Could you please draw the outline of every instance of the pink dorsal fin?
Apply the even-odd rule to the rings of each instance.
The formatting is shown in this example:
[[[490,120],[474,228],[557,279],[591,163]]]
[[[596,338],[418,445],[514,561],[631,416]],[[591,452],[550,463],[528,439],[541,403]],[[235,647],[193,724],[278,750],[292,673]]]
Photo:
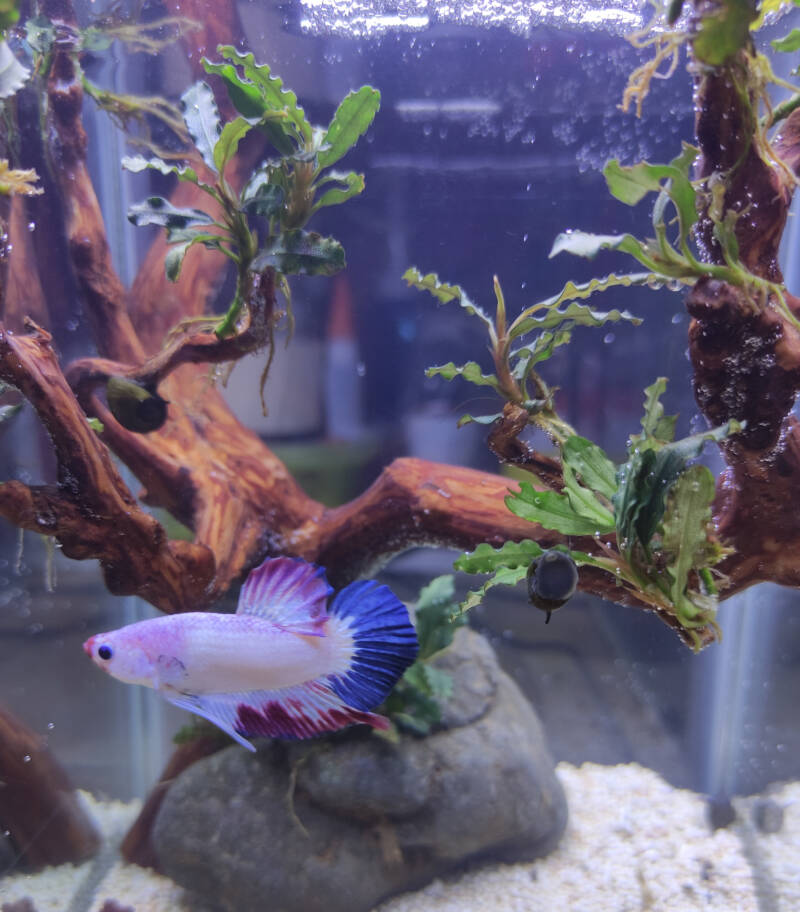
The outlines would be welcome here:
[[[250,573],[241,590],[237,610],[238,614],[258,615],[282,628],[304,635],[323,636],[322,626],[327,618],[327,604],[332,588],[328,583],[323,569],[302,560],[285,557],[267,559]]]

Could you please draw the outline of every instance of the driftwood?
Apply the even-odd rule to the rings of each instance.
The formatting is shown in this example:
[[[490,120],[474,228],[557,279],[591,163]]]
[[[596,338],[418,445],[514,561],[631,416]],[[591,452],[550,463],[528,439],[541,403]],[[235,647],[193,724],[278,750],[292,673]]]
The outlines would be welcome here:
[[[46,331],[29,322],[27,334],[16,334],[20,310],[6,294],[6,327],[0,331],[0,378],[17,386],[34,406],[51,436],[58,461],[58,485],[30,487],[16,481],[0,486],[0,513],[17,525],[54,536],[69,557],[99,559],[111,592],[139,595],[168,613],[206,607],[221,597],[267,554],[290,554],[324,564],[334,584],[343,584],[412,545],[433,545],[469,549],[484,541],[496,546],[509,539],[534,538],[547,547],[563,537],[512,516],[504,504],[508,481],[499,476],[415,459],[400,459],[387,466],[367,492],[332,510],[309,498],[269,448],[236,420],[208,379],[208,364],[234,359],[265,344],[278,308],[272,275],[265,273],[256,283],[249,324],[229,340],[187,326],[163,349],[164,334],[186,317],[199,315],[223,277],[223,257],[194,249],[186,258],[180,284],[168,284],[163,273],[164,240],[155,241],[131,290],[126,292],[114,270],[86,159],[86,137],[80,120],[82,90],[75,66],[75,49],[65,29],[54,49],[48,84],[48,192],[59,195],[70,264],[100,356],[75,362],[63,373]],[[713,517],[720,537],[735,550],[724,562],[723,598],[763,580],[800,587],[800,515],[793,505],[800,465],[800,430],[790,414],[800,382],[800,334],[778,307],[753,305],[737,287],[703,279],[688,293],[689,343],[698,406],[711,423],[747,419],[747,431],[722,445],[727,466],[719,482]],[[777,251],[793,189],[791,175],[763,157],[753,138],[754,125],[729,76],[745,66],[739,56],[717,72],[706,68],[697,74],[697,137],[702,153],[700,177],[735,165],[724,205],[743,213],[736,226],[742,259],[754,274],[779,282]],[[148,435],[131,433],[113,420],[99,389],[111,374],[157,383],[170,408],[163,428]],[[490,434],[489,445],[499,459],[534,471],[547,484],[560,484],[559,467],[518,440],[526,417],[510,406]],[[164,508],[193,530],[193,543],[170,541],[161,525],[141,509],[110,461],[109,449],[129,466],[143,485],[142,502]],[[195,66],[201,52],[237,37],[233,3],[217,3],[210,21],[204,3],[198,7],[204,30],[189,35]],[[790,168],[800,164],[800,118],[789,117],[776,148]],[[581,573],[581,588],[619,602],[621,591],[607,573]],[[55,21],[75,24],[69,0],[45,0],[42,11]],[[126,845],[127,857],[147,859],[144,822]],[[698,233],[709,260],[721,262],[707,219]],[[171,198],[177,206],[199,204],[196,188],[182,184]],[[99,417],[105,428],[99,435],[87,425],[86,415]],[[672,616],[659,614],[688,642],[686,633]],[[572,540],[574,547],[592,551],[593,540]],[[191,17],[197,3],[180,3],[182,13]],[[20,242],[21,255],[32,260],[36,251]],[[789,295],[788,306],[800,317],[800,302]],[[241,177],[249,167],[246,150],[239,163]]]
[[[5,709],[0,708],[0,828],[7,832],[18,856],[20,864],[29,869],[72,862],[78,863],[92,856],[101,844],[99,834],[83,809],[67,776],[44,744],[42,737],[34,733]]]

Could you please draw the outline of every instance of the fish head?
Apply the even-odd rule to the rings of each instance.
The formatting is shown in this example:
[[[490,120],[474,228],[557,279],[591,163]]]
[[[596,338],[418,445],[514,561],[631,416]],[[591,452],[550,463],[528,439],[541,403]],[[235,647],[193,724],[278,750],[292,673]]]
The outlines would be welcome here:
[[[124,682],[153,686],[155,664],[146,643],[141,638],[127,628],[123,628],[118,630],[94,635],[84,642],[83,649],[97,666],[112,676]]]

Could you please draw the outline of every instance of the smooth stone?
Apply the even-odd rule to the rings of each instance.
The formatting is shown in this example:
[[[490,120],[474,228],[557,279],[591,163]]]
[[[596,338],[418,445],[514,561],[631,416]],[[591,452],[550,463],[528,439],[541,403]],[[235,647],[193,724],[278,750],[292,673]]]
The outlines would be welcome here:
[[[556,845],[566,823],[565,799],[536,714],[514,683],[499,667],[490,645],[479,635],[462,628],[452,646],[435,659],[453,675],[453,694],[444,711],[442,728],[423,739],[404,735],[396,745],[359,727],[329,738],[303,742],[263,742],[257,755],[234,746],[200,761],[180,775],[168,792],[154,826],[153,841],[162,871],[197,896],[204,908],[234,912],[364,912],[389,895],[418,887],[464,864],[478,859],[527,860],[546,854]]]

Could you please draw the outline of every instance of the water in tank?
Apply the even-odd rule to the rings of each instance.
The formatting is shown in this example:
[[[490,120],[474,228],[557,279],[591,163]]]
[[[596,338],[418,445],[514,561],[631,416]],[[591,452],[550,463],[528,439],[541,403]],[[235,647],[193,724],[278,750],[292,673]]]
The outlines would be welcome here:
[[[5,912],[332,912],[541,909],[778,912],[800,908],[800,614],[800,432],[793,412],[800,375],[800,260],[792,199],[800,163],[799,21],[793,4],[774,0],[674,0],[670,3],[382,0],[0,0],[0,908]]]

